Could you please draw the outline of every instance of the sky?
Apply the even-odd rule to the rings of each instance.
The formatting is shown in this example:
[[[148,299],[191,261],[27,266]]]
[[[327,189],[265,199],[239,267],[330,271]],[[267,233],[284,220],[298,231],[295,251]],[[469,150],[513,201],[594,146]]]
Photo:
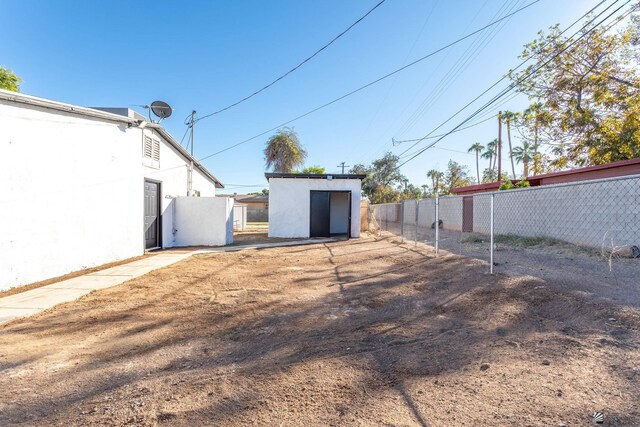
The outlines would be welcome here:
[[[194,156],[227,187],[219,193],[245,193],[267,188],[263,150],[267,139],[283,124],[293,127],[308,154],[306,166],[319,165],[331,173],[340,172],[339,163],[366,165],[388,152],[401,155],[411,143],[393,144],[393,140],[422,138],[518,64],[523,45],[535,39],[537,32],[559,22],[562,29],[597,4],[597,0],[543,0],[468,39],[359,92],[293,122],[287,122],[407,64],[533,1],[523,0],[387,0],[362,21],[296,71],[253,98],[219,114],[198,121],[195,127]],[[172,105],[173,115],[161,123],[179,142],[187,129],[183,121],[194,109],[200,117],[240,100],[288,71],[358,20],[381,0],[308,0],[168,1],[0,0],[0,63],[22,77],[21,93],[84,106],[128,107],[146,115],[143,106],[160,99]],[[431,169],[444,170],[450,159],[466,165],[475,176],[475,157],[466,150],[475,142],[485,144],[498,136],[497,110],[522,111],[529,104],[526,96],[509,97],[471,122],[488,121],[449,136],[400,168],[414,186],[430,183],[425,173]],[[433,133],[438,134],[451,130],[507,83],[503,84]],[[256,136],[251,140],[216,155],[211,155]]]

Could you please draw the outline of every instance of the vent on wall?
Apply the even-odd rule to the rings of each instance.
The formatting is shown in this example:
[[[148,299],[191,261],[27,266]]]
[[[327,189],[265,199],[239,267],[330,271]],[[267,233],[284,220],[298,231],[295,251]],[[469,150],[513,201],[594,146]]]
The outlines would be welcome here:
[[[143,164],[150,167],[159,168],[160,166],[160,142],[148,136],[144,136],[143,143]]]

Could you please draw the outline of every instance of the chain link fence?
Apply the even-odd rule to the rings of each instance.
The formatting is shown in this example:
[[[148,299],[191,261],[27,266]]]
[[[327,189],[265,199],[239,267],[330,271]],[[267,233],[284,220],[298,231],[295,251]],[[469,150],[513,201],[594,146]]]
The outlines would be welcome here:
[[[552,253],[558,256],[570,257],[578,253],[611,263],[612,258],[637,258],[640,266],[640,174],[631,176],[551,185],[461,196],[451,196],[371,206],[371,231],[385,231],[409,240],[432,246],[436,254],[441,250],[487,260],[491,271],[509,262],[527,262],[523,258],[535,253]]]

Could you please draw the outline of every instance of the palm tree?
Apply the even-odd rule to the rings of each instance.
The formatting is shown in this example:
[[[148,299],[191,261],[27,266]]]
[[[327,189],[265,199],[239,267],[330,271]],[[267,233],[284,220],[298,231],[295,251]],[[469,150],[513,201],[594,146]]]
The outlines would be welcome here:
[[[307,153],[300,143],[297,135],[292,128],[285,127],[269,138],[266,144],[264,151],[267,169],[272,168],[274,172],[287,173],[291,173],[295,168],[303,165],[307,155]]]
[[[532,154],[533,161],[533,176],[540,172],[539,171],[540,167],[539,162],[540,157],[538,152],[539,144],[539,128],[544,115],[543,108],[543,103],[537,102],[530,105],[523,113],[523,120],[528,121],[533,120],[534,124],[534,128],[533,155]]]
[[[512,169],[512,176],[515,180],[515,169],[512,148],[512,144],[510,131],[511,129],[511,123],[516,120],[516,114],[510,111],[506,111],[501,114],[506,123],[507,130],[507,134],[509,146],[509,155],[511,163]]]
[[[476,156],[477,181],[478,184],[480,184],[479,162],[479,157],[482,150],[484,150],[484,146],[479,143],[479,142],[475,142],[468,150],[468,152],[475,152]]]
[[[443,173],[438,171],[439,170],[432,169],[427,172],[427,177],[431,178],[432,180],[432,194],[434,197],[437,193],[440,179],[443,177]]]
[[[493,169],[495,167],[494,162],[496,154],[496,148],[498,143],[497,139],[494,139],[494,140],[488,143],[486,147],[486,151],[481,155],[482,158],[489,159],[489,169]]]
[[[527,178],[529,170],[529,163],[535,158],[533,153],[532,148],[528,141],[523,141],[522,146],[518,146],[514,147],[513,151],[513,155],[515,159],[518,163],[523,163],[523,167],[524,177]]]
[[[424,184],[421,187],[423,191],[422,196],[423,198],[427,197],[428,193],[428,185]]]

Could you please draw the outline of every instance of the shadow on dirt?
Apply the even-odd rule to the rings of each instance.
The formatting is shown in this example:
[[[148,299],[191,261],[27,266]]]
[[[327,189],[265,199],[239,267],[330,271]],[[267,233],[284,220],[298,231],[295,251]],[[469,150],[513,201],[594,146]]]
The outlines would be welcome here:
[[[628,307],[617,307],[558,292],[539,278],[487,275],[485,263],[452,255],[435,258],[429,250],[386,238],[242,253],[202,256],[183,262],[179,275],[170,267],[0,329],[0,423],[90,424],[103,422],[149,424],[167,421],[176,424],[301,424],[381,424],[454,425],[463,421],[481,425],[572,422],[581,423],[593,405],[589,375],[574,372],[602,351],[622,361],[593,374],[601,386],[613,385],[620,397],[609,401],[617,425],[640,421],[640,410],[632,397],[640,394],[639,378],[626,362],[638,358],[639,313]],[[534,408],[515,410],[531,398],[546,406],[546,414]],[[528,383],[531,393],[518,395]],[[557,385],[549,386],[550,370]],[[449,401],[459,399],[457,411]]]

